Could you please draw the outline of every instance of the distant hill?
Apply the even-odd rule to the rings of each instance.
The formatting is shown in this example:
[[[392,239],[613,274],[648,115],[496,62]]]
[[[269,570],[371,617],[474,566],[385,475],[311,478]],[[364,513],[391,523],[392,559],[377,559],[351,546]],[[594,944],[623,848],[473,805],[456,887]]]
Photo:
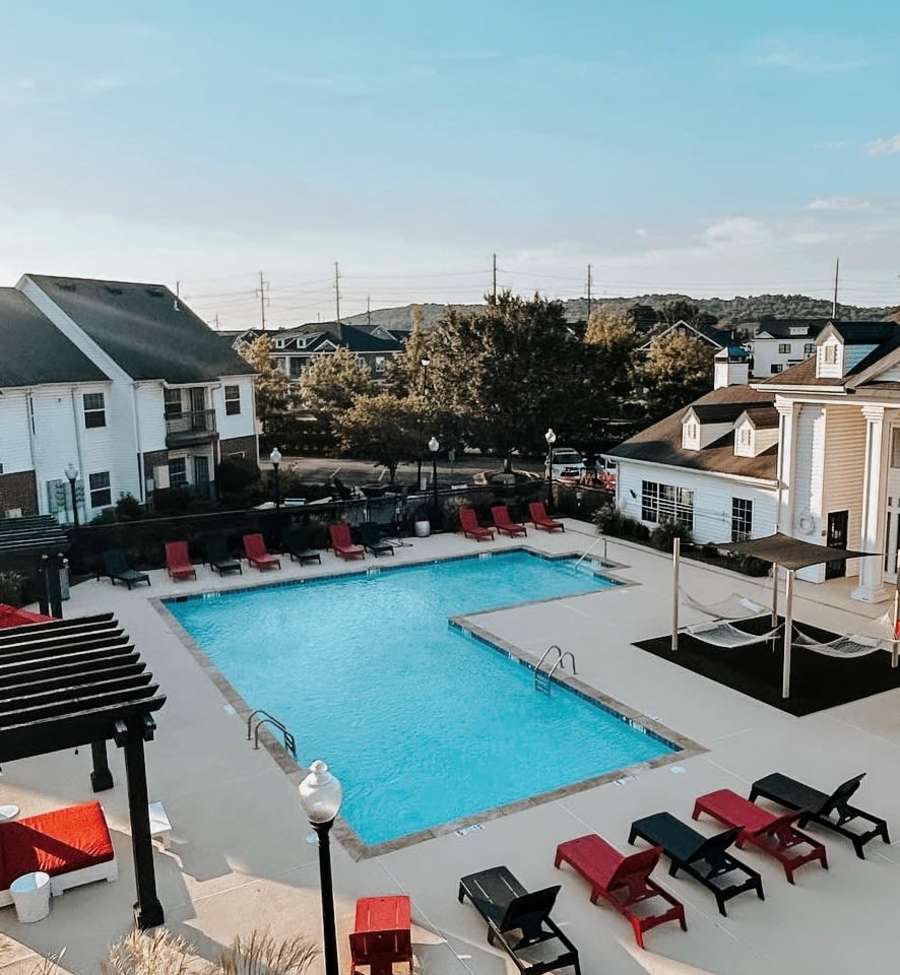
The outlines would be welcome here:
[[[722,324],[740,325],[767,317],[788,318],[822,318],[831,316],[832,304],[830,300],[818,299],[799,294],[791,295],[769,294],[754,296],[737,296],[732,299],[710,298],[695,298],[682,294],[650,294],[637,297],[598,298],[593,300],[592,307],[606,307],[623,312],[635,304],[649,305],[658,310],[669,302],[681,299],[694,303],[704,312],[717,316]],[[371,324],[397,329],[408,329],[412,327],[412,304],[403,306],[373,310],[371,314]],[[839,317],[844,320],[879,320],[888,318],[897,307],[868,307],[840,304]],[[432,327],[448,309],[473,310],[484,306],[479,304],[447,305],[425,302],[421,307],[426,328]],[[587,299],[565,300],[566,316],[571,321],[583,321],[587,313]],[[344,319],[349,323],[365,327],[367,323],[366,313]]]

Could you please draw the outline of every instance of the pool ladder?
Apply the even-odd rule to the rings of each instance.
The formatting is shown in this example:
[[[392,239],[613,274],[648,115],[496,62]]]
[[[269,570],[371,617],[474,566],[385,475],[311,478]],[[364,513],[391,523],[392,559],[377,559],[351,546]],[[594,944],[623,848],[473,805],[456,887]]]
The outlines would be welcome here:
[[[296,743],[294,736],[290,731],[281,721],[262,709],[257,709],[251,713],[247,720],[247,741],[253,739],[255,751],[259,749],[259,736],[260,728],[267,724],[271,725],[282,733],[285,748],[296,761],[297,756]],[[256,720],[255,731],[252,727],[255,718]]]
[[[571,663],[571,672],[573,676],[577,674],[576,664],[574,654],[570,651],[564,651],[557,645],[551,645],[542,655],[534,671],[534,690],[549,694],[551,688],[553,675],[557,669],[563,669],[567,658]],[[545,662],[555,650],[556,656],[552,666],[547,670],[542,669]]]

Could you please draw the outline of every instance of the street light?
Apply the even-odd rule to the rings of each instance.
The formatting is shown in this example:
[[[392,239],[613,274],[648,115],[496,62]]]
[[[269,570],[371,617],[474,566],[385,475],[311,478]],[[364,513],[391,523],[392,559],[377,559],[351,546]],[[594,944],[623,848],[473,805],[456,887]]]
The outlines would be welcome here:
[[[325,975],[339,975],[335,922],[334,903],[329,841],[329,833],[340,808],[342,799],[342,788],[338,779],[329,772],[326,763],[316,759],[311,765],[310,772],[299,786],[300,805],[318,837],[320,878],[322,906]]]
[[[270,462],[272,463],[274,472],[274,490],[276,514],[276,527],[279,519],[280,503],[279,476],[279,466],[282,459],[282,455],[276,446],[270,453]]]
[[[65,474],[69,482],[73,508],[73,524],[76,530],[79,526],[79,521],[77,507],[77,497],[76,484],[79,472],[71,461],[65,470]]]
[[[428,446],[432,454],[433,468],[433,475],[432,479],[433,491],[433,526],[436,527],[438,522],[439,512],[438,486],[437,463],[437,455],[440,445],[436,437],[432,436],[429,441]]]
[[[422,392],[423,400],[427,392],[427,379],[428,369],[430,365],[430,357],[424,356],[420,361],[423,371]],[[417,492],[422,490],[422,454],[420,448],[418,456],[417,467],[417,481],[416,488]],[[418,424],[420,435],[421,433],[421,419],[419,419]]]
[[[549,514],[554,511],[552,480],[552,450],[557,438],[555,433],[552,428],[548,428],[544,438],[547,444],[547,509]]]

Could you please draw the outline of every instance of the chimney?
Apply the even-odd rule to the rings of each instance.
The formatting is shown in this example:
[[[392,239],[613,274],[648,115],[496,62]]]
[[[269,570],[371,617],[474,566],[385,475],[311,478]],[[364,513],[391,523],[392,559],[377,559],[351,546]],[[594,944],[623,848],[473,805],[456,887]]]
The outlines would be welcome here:
[[[714,389],[735,385],[746,385],[749,381],[749,356],[744,349],[736,345],[730,345],[717,352],[714,358]]]

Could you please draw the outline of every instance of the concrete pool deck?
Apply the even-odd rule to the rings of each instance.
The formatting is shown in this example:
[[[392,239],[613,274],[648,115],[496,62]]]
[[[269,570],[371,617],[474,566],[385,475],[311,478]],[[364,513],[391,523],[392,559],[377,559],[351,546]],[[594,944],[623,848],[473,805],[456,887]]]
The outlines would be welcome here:
[[[764,876],[766,902],[747,895],[729,903],[729,918],[719,917],[712,896],[688,879],[657,878],[686,904],[688,932],[668,924],[647,934],[648,952],[635,949],[628,923],[608,908],[591,906],[584,881],[551,865],[558,842],[595,831],[624,851],[631,820],[664,809],[688,819],[696,795],[725,786],[746,794],[750,781],[778,769],[827,788],[860,771],[869,772],[858,801],[900,829],[900,690],[797,719],[631,647],[632,641],[664,633],[671,620],[669,558],[637,546],[609,541],[608,557],[624,566],[612,573],[636,585],[477,615],[477,626],[533,657],[555,642],[575,651],[580,676],[588,685],[704,746],[702,754],[491,820],[461,836],[452,833],[360,862],[332,844],[343,970],[356,897],[404,890],[413,899],[415,952],[421,969],[430,975],[499,975],[512,970],[505,958],[486,945],[484,926],[471,906],[456,903],[458,878],[476,870],[504,862],[528,887],[563,884],[554,916],[580,949],[584,973],[791,973],[813,971],[893,971],[897,940],[893,918],[900,875],[899,849],[874,841],[860,862],[847,841],[817,832],[827,845],[831,870],[803,867],[790,888],[777,864],[749,850],[742,856]],[[317,856],[297,802],[295,785],[267,751],[250,746],[241,720],[150,601],[160,597],[359,569],[325,555],[322,569],[285,563],[284,572],[219,578],[202,568],[197,582],[170,583],[162,571],[152,573],[153,587],[131,590],[92,581],[75,587],[65,609],[67,617],[112,610],[132,637],[169,698],[147,753],[151,798],[163,800],[174,829],[170,851],[156,851],[157,881],[169,926],[207,955],[255,927],[320,939]],[[101,794],[121,867],[117,883],[86,886],[55,900],[48,920],[19,926],[11,909],[0,911],[0,929],[10,942],[0,946],[0,974],[30,972],[29,950],[51,953],[65,946],[64,971],[94,975],[107,945],[129,930],[134,893],[122,759],[110,749],[116,789]],[[91,798],[89,749],[4,765],[0,799],[21,805],[23,816]],[[839,631],[853,631],[853,610],[874,618],[884,609],[849,603],[846,582],[822,586],[798,585],[797,618]],[[695,596],[711,602],[736,590],[760,597],[766,590],[754,581],[684,561],[681,581]],[[397,550],[396,562],[516,547],[512,540],[480,545],[456,536],[437,536]],[[570,521],[566,535],[529,532],[528,545],[551,554],[586,549],[596,542],[589,526]]]

